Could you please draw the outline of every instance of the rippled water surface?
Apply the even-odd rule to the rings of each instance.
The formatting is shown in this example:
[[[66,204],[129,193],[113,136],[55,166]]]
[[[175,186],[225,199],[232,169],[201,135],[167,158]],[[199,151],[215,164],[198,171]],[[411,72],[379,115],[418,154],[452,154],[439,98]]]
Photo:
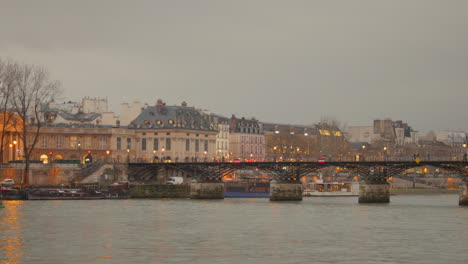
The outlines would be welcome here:
[[[239,199],[227,199],[218,201],[182,200],[103,200],[81,201],[4,201],[5,208],[0,209],[0,263],[169,263],[468,263],[468,207],[458,207],[458,195],[403,195],[391,197],[391,203],[386,205],[358,205],[356,197],[305,198],[303,202],[271,202],[265,198]]]

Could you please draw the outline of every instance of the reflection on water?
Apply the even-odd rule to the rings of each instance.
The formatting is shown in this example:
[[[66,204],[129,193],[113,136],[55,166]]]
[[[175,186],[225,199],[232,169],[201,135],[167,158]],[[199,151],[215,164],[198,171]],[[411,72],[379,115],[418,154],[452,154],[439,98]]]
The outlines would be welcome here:
[[[0,209],[0,213],[1,217],[0,222],[0,263],[5,264],[17,264],[22,263],[21,258],[23,255],[23,245],[24,243],[22,235],[21,218],[19,211],[23,205],[25,201],[4,201],[5,208]]]
[[[229,199],[213,201],[179,199],[165,200],[106,200],[80,201],[43,201],[5,202],[6,208],[0,210],[0,263],[176,263],[467,263],[468,255],[466,248],[468,208],[457,206],[458,199],[457,195],[393,196],[390,205],[358,205],[356,197],[307,197],[301,202],[271,202],[266,198],[242,199]]]

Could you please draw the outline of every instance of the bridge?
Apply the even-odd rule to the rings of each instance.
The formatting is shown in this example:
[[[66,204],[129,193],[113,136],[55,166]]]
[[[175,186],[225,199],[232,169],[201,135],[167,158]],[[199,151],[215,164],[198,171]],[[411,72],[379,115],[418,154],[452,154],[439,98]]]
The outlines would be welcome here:
[[[221,180],[225,174],[244,169],[254,169],[264,171],[270,174],[272,179],[270,183],[270,201],[293,201],[302,200],[302,187],[300,179],[310,173],[328,167],[339,167],[358,174],[360,182],[359,203],[388,203],[390,199],[388,178],[400,174],[408,169],[426,166],[436,167],[459,176],[462,180],[459,200],[459,205],[468,205],[468,161],[419,161],[372,161],[368,162],[352,161],[312,162],[242,162],[238,163],[226,162],[148,163],[128,163],[128,180],[139,180],[148,181],[168,170],[177,170],[182,172],[192,179],[191,188],[191,197],[205,199],[224,197],[224,186]]]

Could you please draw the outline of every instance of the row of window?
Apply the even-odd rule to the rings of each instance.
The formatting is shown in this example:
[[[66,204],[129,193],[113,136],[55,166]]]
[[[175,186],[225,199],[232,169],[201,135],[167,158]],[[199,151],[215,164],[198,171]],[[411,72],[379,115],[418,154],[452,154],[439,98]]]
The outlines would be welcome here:
[[[262,137],[254,136],[256,137],[246,136],[241,136],[241,141],[246,143],[263,144],[264,142],[264,138]]]
[[[40,147],[44,149],[49,148],[54,148],[60,149],[64,148],[81,149],[79,148],[88,149],[95,149],[95,142],[92,137],[88,136],[83,138],[79,138],[76,136],[65,137],[63,136],[54,136],[52,137],[46,136],[39,137]],[[98,137],[98,148],[103,150],[107,148],[108,144],[108,139],[105,137]],[[66,143],[68,138],[68,148]],[[32,137],[29,142],[32,142]],[[54,145],[55,142],[55,147]]]
[[[170,138],[166,138],[165,141],[165,147],[161,148],[161,150],[170,151],[171,151],[171,142],[172,142]],[[144,138],[143,137],[141,144],[141,150],[143,151],[147,151],[148,149],[148,139]],[[160,140],[158,138],[154,138],[152,141],[153,145],[153,150],[158,151],[159,149]],[[117,137],[116,145],[116,149],[118,150],[122,150],[122,139],[121,137]],[[199,152],[200,150],[200,141],[201,140],[198,139],[194,140],[194,144],[195,152]],[[190,139],[186,139],[186,148],[185,148],[187,152],[191,151],[191,148]],[[127,148],[125,149],[131,149],[132,147],[132,143],[131,138],[126,138],[127,142]],[[208,151],[208,140],[204,140],[203,143],[203,151]]]
[[[241,152],[242,154],[247,153],[257,154],[257,153],[261,155],[262,153],[263,155],[263,148],[261,148],[258,146],[249,146],[251,147],[247,146],[241,145]]]

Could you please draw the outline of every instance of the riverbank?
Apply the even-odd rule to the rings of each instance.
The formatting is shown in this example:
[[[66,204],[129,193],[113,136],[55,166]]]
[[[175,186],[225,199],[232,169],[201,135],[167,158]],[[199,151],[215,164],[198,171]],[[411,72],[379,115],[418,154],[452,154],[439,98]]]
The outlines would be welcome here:
[[[453,189],[447,190],[449,189],[391,189],[390,192],[391,195],[396,195],[415,194],[426,194],[424,195],[431,194],[458,194],[458,190],[457,189]]]

